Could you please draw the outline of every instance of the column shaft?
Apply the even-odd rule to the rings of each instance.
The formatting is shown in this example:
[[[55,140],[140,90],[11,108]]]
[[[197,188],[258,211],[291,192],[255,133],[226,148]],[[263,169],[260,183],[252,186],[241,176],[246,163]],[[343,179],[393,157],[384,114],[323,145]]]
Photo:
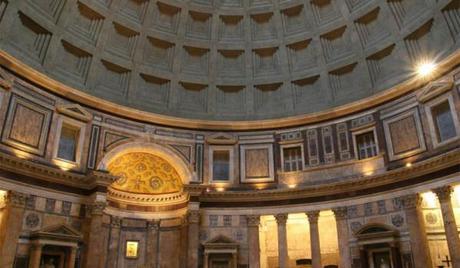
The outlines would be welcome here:
[[[333,209],[336,221],[338,239],[339,253],[339,268],[351,268],[351,261],[349,245],[348,223],[347,222],[347,207],[341,207]]]
[[[76,256],[77,252],[77,248],[75,247],[71,247],[68,254],[67,259],[67,268],[74,268],[75,266]]]
[[[287,233],[286,224],[288,216],[287,214],[276,214],[275,218],[277,222],[278,238],[278,252],[279,268],[288,268],[289,266],[288,248],[287,241]]]
[[[12,267],[13,265],[16,253],[16,247],[22,227],[22,223],[24,215],[25,207],[26,195],[13,191],[9,191],[5,199],[5,206],[3,209],[3,215],[1,220],[0,229],[0,267]]]
[[[414,268],[421,268],[432,267],[432,263],[428,246],[427,235],[426,237],[425,226],[422,212],[420,208],[421,203],[421,199],[418,194],[415,194],[402,197],[410,239],[410,243],[414,262]]]
[[[86,265],[83,267],[90,268],[101,268],[105,266],[105,259],[106,249],[104,245],[105,238],[103,224],[103,210],[106,204],[102,202],[98,202],[92,206],[91,212],[91,216],[88,241],[87,247],[86,262],[85,260]]]
[[[40,262],[42,253],[42,249],[43,247],[44,246],[36,244],[38,245],[32,245],[31,248],[29,260],[29,268],[40,268]],[[11,267],[13,266],[8,266]]]
[[[146,267],[151,268],[156,267],[158,256],[157,257],[158,252],[159,224],[161,224],[157,221],[149,221],[147,224],[147,239],[146,244],[147,250],[146,248],[147,253],[146,260]]]
[[[451,186],[445,186],[433,190],[436,194],[440,203],[444,226],[448,247],[450,256],[452,260],[452,264],[454,268],[460,268],[460,240],[451,199],[451,194],[453,190]]]
[[[260,268],[260,251],[259,236],[259,232],[260,216],[258,215],[248,215],[247,218],[248,229],[247,236],[248,234],[249,266],[251,268]]]
[[[189,211],[188,218],[188,254],[187,252],[188,258],[188,268],[197,268],[198,266],[198,261],[199,239],[199,230],[200,214],[198,210],[193,210],[195,211]]]
[[[309,222],[311,248],[312,268],[322,268],[320,242],[319,230],[318,225],[319,211],[312,211],[307,213],[308,218]]]

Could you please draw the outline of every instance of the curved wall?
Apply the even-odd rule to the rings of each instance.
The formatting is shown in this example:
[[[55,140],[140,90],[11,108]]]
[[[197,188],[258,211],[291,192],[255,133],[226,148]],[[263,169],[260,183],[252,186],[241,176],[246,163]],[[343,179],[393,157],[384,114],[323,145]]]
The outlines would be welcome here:
[[[315,113],[350,103],[379,93],[413,76],[414,65],[425,58],[441,61],[458,49],[459,24],[457,18],[460,9],[455,1],[414,0],[394,1],[375,0],[369,1],[238,1],[143,1],[131,0],[109,1],[54,1],[24,0],[20,1],[2,1],[0,26],[1,36],[0,48],[41,72],[67,85],[99,98],[144,111],[182,118],[214,120],[260,120]]]

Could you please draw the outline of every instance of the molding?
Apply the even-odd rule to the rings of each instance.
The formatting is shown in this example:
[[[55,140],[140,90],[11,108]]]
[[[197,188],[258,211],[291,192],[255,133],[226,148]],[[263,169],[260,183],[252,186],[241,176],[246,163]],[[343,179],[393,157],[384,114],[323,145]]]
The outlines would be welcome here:
[[[73,118],[86,122],[88,122],[92,120],[92,114],[85,110],[84,108],[77,104],[65,104],[63,105],[58,105],[56,108],[57,112],[61,113]]]
[[[112,102],[95,97],[59,82],[38,71],[12,56],[3,50],[0,50],[0,65],[7,66],[12,71],[23,77],[26,77],[33,82],[49,90],[54,93],[81,104],[124,117],[147,122],[183,128],[217,130],[251,130],[274,129],[313,123],[336,118],[352,114],[384,103],[413,91],[427,82],[415,76],[397,85],[372,96],[341,106],[328,109],[320,112],[288,117],[280,119],[254,120],[248,121],[220,121],[192,119],[188,119],[151,113],[119,105]],[[438,69],[437,78],[454,68],[460,61],[460,49],[458,49],[437,65]]]

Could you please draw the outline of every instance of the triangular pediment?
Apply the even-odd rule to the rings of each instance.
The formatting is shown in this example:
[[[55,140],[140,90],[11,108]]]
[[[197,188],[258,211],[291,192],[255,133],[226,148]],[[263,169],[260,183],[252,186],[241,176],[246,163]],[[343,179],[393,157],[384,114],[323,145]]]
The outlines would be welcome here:
[[[223,235],[219,235],[206,242],[205,244],[238,244],[237,242]]]
[[[52,238],[58,240],[68,241],[70,240],[74,241],[78,241],[82,239],[82,234],[73,228],[65,224],[61,224],[57,225],[54,225],[46,227],[38,231],[31,233],[31,238],[39,239],[44,238]]]
[[[425,86],[425,87],[417,96],[418,101],[422,102],[423,103],[428,101],[448,91],[452,88],[453,84],[453,83],[452,79],[448,78],[449,79],[445,79],[438,81],[436,81],[432,82]]]
[[[14,83],[14,77],[8,73],[2,68],[0,68],[0,87],[1,87],[7,90],[11,89]]]
[[[217,133],[215,134],[210,136],[206,138],[206,142],[210,144],[220,144],[224,145],[235,144],[237,141],[237,139],[232,135],[225,133]]]
[[[76,104],[63,104],[65,105],[60,105],[57,107],[57,111],[70,117],[86,122],[90,121],[92,119],[92,115],[82,107],[80,105]]]

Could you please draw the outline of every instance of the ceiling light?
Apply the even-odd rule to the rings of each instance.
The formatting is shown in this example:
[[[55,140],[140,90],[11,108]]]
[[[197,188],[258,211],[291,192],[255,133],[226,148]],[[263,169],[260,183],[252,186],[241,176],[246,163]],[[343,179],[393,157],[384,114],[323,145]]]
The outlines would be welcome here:
[[[416,70],[419,76],[424,77],[430,76],[436,69],[436,66],[434,62],[428,61],[424,61],[422,62],[421,62],[417,65]]]

